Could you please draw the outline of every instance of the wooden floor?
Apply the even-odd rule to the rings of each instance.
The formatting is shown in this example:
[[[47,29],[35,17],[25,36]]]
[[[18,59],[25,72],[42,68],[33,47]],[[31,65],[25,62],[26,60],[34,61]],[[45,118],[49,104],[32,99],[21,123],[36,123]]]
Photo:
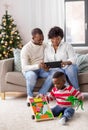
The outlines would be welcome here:
[[[7,97],[15,97],[26,96],[26,94],[21,92],[6,92],[5,95],[5,99]],[[3,93],[0,93],[0,97],[3,97],[2,94]],[[4,98],[0,98],[3,99],[4,99]]]
[[[5,95],[5,99],[3,97],[2,93],[0,93],[0,99],[2,99],[4,100],[9,97],[15,98],[13,97],[24,97],[25,96],[26,98],[27,94],[26,93],[20,92],[6,92]],[[84,97],[84,98],[88,99],[88,93],[83,93]],[[36,96],[36,93],[35,94]]]

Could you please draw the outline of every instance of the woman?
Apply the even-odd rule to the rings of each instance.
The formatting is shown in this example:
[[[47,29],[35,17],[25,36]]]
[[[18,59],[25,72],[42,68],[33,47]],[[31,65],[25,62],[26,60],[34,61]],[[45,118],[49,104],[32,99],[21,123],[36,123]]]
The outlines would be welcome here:
[[[50,45],[49,43],[45,49],[44,54],[44,60],[45,62],[58,61],[62,61],[61,66],[63,67],[59,68],[58,67],[58,71],[60,71],[64,72],[70,82],[74,87],[74,88],[79,89],[78,80],[78,69],[76,63],[75,65],[76,59],[76,55],[73,48],[70,44],[63,42],[62,41],[64,34],[63,36],[63,31],[60,27],[56,27],[56,26],[52,28],[51,28],[48,34],[48,38],[50,39]],[[51,67],[50,69],[52,69]]]

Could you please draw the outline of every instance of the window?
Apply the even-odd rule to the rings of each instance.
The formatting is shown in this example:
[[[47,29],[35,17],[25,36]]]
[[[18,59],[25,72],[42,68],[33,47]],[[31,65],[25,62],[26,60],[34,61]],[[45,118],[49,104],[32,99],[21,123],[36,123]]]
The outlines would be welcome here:
[[[65,26],[66,24],[65,28],[66,32],[65,38],[66,42],[68,42],[74,45],[75,46],[79,46],[77,45],[82,46],[83,44],[83,46],[87,45],[88,41],[87,37],[86,37],[87,35],[85,34],[88,34],[87,31],[88,33],[87,26],[87,15],[86,11],[87,13],[87,7],[86,9],[88,2],[87,0],[65,0],[65,6],[66,12],[65,10],[66,14],[65,12],[66,18],[66,22]]]

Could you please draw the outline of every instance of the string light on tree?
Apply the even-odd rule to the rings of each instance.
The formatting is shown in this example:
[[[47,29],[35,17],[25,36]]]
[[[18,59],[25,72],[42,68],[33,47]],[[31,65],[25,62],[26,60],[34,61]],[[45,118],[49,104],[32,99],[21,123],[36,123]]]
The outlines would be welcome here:
[[[17,27],[14,23],[14,21],[11,15],[9,15],[7,9],[8,11],[8,6],[10,5],[5,4],[6,11],[4,15],[3,14],[0,26],[0,60],[2,60],[8,58],[12,58],[13,56],[13,48],[20,48],[21,50],[22,46],[22,40],[19,34],[19,30],[18,32]]]

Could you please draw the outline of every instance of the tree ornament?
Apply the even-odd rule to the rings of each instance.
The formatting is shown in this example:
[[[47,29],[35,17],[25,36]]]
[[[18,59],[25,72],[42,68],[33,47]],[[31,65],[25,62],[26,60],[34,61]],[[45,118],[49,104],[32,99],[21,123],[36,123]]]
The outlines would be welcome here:
[[[19,34],[19,30],[18,32],[17,27],[14,23],[14,21],[11,15],[9,15],[7,10],[8,6],[7,4],[5,5],[6,11],[5,13],[2,17],[1,23],[2,22],[0,25],[0,60],[10,58],[14,57],[13,56],[13,48],[20,48],[21,45],[22,47],[22,40]]]

